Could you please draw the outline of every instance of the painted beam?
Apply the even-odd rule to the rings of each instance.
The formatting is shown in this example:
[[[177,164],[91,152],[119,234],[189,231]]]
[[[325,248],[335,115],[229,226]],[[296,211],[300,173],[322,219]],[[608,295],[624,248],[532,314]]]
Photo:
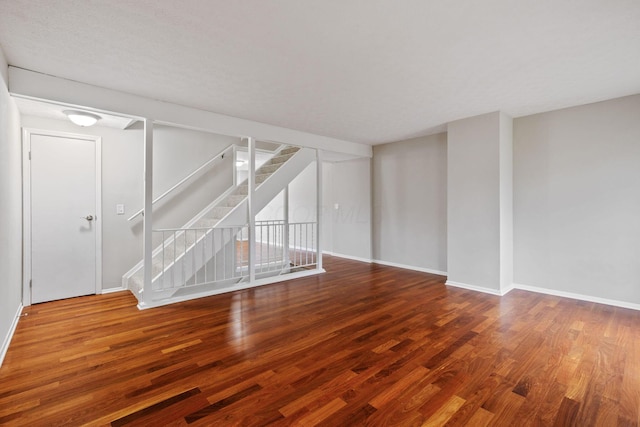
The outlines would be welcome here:
[[[307,147],[362,157],[372,157],[372,146],[321,136],[285,128],[233,117],[170,103],[61,78],[15,67],[9,67],[9,90],[12,95],[25,98],[45,100],[76,107],[141,118],[153,117],[156,124],[164,124],[212,132],[230,136],[251,137],[257,139]]]

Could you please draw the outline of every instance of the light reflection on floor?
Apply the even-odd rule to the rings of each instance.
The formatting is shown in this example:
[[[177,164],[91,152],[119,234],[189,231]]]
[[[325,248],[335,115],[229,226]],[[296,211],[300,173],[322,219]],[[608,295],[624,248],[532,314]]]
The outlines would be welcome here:
[[[277,285],[250,289],[234,294],[231,299],[229,309],[229,319],[226,332],[226,341],[228,345],[234,346],[237,352],[247,352],[259,344],[256,332],[248,320],[249,316],[255,318],[257,311],[265,314],[274,328],[291,322],[287,319],[286,313],[282,312],[281,307],[287,307],[290,303],[292,289],[289,283],[284,282]]]

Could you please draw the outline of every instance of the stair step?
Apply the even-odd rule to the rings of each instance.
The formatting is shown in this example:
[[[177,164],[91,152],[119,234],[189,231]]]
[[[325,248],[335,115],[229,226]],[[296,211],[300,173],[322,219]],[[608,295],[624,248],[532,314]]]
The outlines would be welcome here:
[[[238,195],[232,194],[228,196],[220,203],[221,208],[222,207],[234,207],[236,206],[246,199],[246,195]]]
[[[238,185],[236,189],[232,192],[232,195],[240,195],[247,196],[248,194],[248,184],[240,184],[242,185]]]
[[[258,184],[262,183],[271,174],[277,170],[300,149],[297,147],[288,147],[279,152],[278,154],[270,159],[261,166],[256,172],[255,182]],[[248,195],[248,184],[244,183],[235,188],[237,189],[231,195]],[[229,206],[226,203],[225,206]]]
[[[196,242],[196,238],[201,239],[207,231],[201,230],[196,231],[188,231],[185,233],[177,233],[175,239],[165,241],[164,250],[152,257],[152,277],[155,277],[162,273],[164,269],[170,266],[175,262],[180,263],[181,257],[185,255],[190,247]],[[130,279],[132,281],[142,289],[144,278],[144,268],[140,268]],[[214,220],[217,222],[220,220]]]
[[[138,290],[142,291],[144,287],[143,284],[143,280],[142,280],[138,277],[135,274],[128,279],[128,288],[131,290]]]
[[[202,228],[213,228],[221,219],[222,218],[210,217],[204,217],[199,220],[196,223],[195,227]]]
[[[152,265],[152,277],[155,277],[162,272],[162,264],[161,259],[154,259]],[[142,268],[133,275],[131,279],[135,281],[141,285],[141,289],[144,281],[144,268]],[[162,257],[157,257],[160,258]]]
[[[152,277],[156,277],[162,273],[165,268],[168,274],[173,271],[179,272],[181,260],[189,253],[192,246],[206,234],[205,230],[177,233],[174,241],[165,241],[164,251],[158,254],[152,258]],[[206,229],[213,229],[232,211],[238,207],[248,196],[248,183],[245,181],[239,185],[226,197],[221,202],[193,224],[193,228]],[[298,147],[288,145],[270,159],[257,170],[255,178],[256,189],[271,176],[287,161],[302,149]],[[140,268],[128,278],[128,287],[136,292],[143,289],[144,269]],[[152,285],[154,289],[159,290],[162,284],[157,281]],[[176,270],[170,268],[177,261]],[[194,258],[184,258],[188,262]],[[171,234],[167,233],[166,238],[170,238]]]
[[[273,173],[283,165],[285,163],[275,163],[277,164],[268,165],[260,167],[256,172],[256,174],[264,174],[269,173],[269,174]]]
[[[201,239],[205,232],[204,230],[199,230],[197,231],[189,231],[185,234],[180,234],[176,236],[176,239],[165,242],[164,251],[164,263],[165,267],[174,262],[174,253],[176,259],[184,255],[188,248],[192,246],[196,242],[196,238]],[[152,261],[157,270],[154,267],[154,276],[158,274],[162,271],[162,256],[161,253],[153,257]]]
[[[279,155],[282,155],[293,154],[299,151],[300,149],[300,147],[288,146],[290,147],[285,148],[279,152]]]
[[[214,207],[212,210],[213,217],[216,218],[223,218],[234,208],[232,207]]]
[[[264,164],[265,165],[271,165],[279,163],[283,163],[293,156],[293,154],[288,154],[284,155],[278,155],[273,157]]]
[[[256,175],[255,178],[255,182],[256,184],[260,184],[262,183],[273,174],[270,173],[266,173],[268,174],[264,174]]]

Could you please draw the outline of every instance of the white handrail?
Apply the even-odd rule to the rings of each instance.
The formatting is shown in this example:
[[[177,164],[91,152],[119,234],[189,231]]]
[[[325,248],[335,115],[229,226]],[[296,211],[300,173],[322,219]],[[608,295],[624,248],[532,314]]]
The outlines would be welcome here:
[[[236,144],[231,144],[212,158],[196,169],[169,189],[152,201],[153,205],[154,204],[162,199],[179,187],[198,173],[209,165],[218,158],[224,155],[228,151],[236,146]],[[144,208],[139,210],[127,219],[130,221],[134,219],[141,214],[144,215]]]

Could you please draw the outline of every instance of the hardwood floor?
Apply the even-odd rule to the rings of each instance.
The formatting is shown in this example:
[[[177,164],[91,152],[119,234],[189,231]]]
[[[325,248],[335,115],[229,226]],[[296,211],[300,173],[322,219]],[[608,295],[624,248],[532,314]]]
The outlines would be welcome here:
[[[328,274],[138,312],[134,296],[124,292],[39,304],[25,309],[0,374],[0,424],[5,425],[258,425],[315,425],[338,426],[376,425],[567,426],[638,426],[640,402],[640,312],[519,291],[502,298],[444,286],[444,277],[328,257],[324,258]]]

